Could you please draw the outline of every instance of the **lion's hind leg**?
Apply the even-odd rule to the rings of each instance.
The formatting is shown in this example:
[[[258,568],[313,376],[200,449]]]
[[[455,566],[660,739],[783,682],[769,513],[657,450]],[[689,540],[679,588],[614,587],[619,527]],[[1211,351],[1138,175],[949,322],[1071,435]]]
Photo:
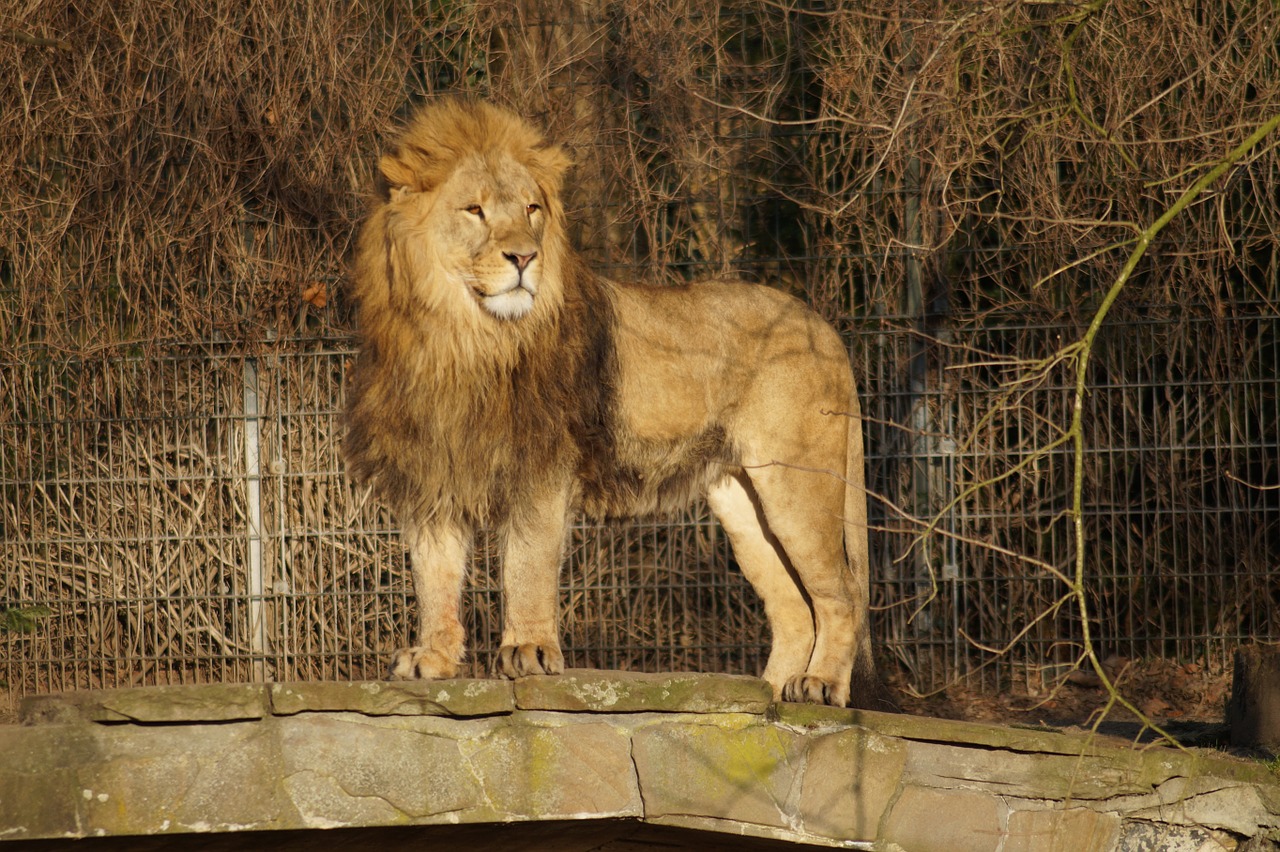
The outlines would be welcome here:
[[[469,553],[470,537],[464,531],[448,525],[421,525],[406,522],[402,537],[409,551],[418,613],[417,645],[398,650],[393,656],[388,673],[388,677],[406,679],[438,679],[454,677],[465,654],[465,636],[459,615],[461,593]]]
[[[813,650],[804,669],[792,675],[782,687],[783,699],[845,706],[849,700],[855,645],[861,615],[844,550],[845,482],[831,473],[779,463],[770,463],[748,468],[748,476],[762,510],[768,533],[778,542],[810,606],[814,633]]]
[[[774,688],[775,699],[781,699],[787,683],[804,674],[809,664],[815,640],[814,624],[811,609],[797,582],[780,543],[768,531],[763,510],[745,474],[739,473],[727,477],[709,489],[707,496],[708,502],[730,540],[736,560],[744,575],[762,599],[772,634],[772,647],[763,676]]]

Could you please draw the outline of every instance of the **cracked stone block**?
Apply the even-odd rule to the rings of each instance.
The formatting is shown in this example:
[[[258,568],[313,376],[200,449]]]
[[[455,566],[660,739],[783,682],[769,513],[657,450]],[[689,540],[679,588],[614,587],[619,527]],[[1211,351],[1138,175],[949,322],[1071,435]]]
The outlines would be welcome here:
[[[1242,848],[1236,839],[1224,833],[1194,826],[1174,826],[1136,821],[1125,821],[1115,845],[1107,848],[1120,852],[1227,852]]]
[[[516,704],[520,709],[577,712],[628,713],[632,712],[741,713],[763,714],[772,703],[772,688],[764,680],[744,676],[691,674],[687,673],[661,674],[589,670],[570,670],[563,675],[520,678],[515,683]]]
[[[997,797],[982,792],[962,789],[938,789],[914,786],[906,786],[885,819],[880,841],[886,844],[894,844],[911,852],[989,852],[998,848],[1003,831],[1002,822],[1006,808]]]
[[[1080,738],[1062,731],[1052,730],[1034,730],[1021,727],[1004,727],[986,723],[939,719],[907,714],[786,702],[780,702],[775,705],[776,720],[787,725],[809,729],[831,727],[856,726],[873,730],[883,736],[943,744],[953,744],[963,747],[985,747],[1013,752],[1051,754],[1077,756],[1082,752]],[[1093,742],[1129,747],[1128,741],[1093,736]]]
[[[96,760],[97,745],[88,729],[52,725],[38,728],[0,725],[0,809],[0,839],[36,837],[57,837],[77,826],[80,790],[76,777],[80,763]]]
[[[76,771],[78,825],[83,834],[127,835],[178,832],[200,832],[274,828],[292,811],[277,789],[274,740],[267,728],[256,725],[190,725],[151,727],[143,738],[130,726],[93,727],[96,749],[94,759],[83,761]]]
[[[1002,848],[1003,852],[1110,852],[1115,849],[1120,830],[1120,819],[1112,814],[1102,813],[1085,808],[1013,811],[1009,816],[1006,840]]]
[[[387,715],[473,717],[507,714],[514,710],[512,687],[508,681],[473,679],[451,679],[453,680],[396,682],[376,681],[336,683],[317,682],[281,683],[270,685],[270,696],[273,712],[279,715],[291,715],[303,712],[351,711],[373,716]]]
[[[881,819],[898,789],[906,759],[906,749],[902,743],[859,728],[824,735],[812,741],[809,747],[800,804],[805,826],[810,833],[824,837],[855,841],[875,840]]]
[[[1246,836],[1262,833],[1280,832],[1280,816],[1275,811],[1276,802],[1260,788],[1228,781],[1205,773],[1197,777],[1172,777],[1160,784],[1149,794],[1117,801],[1115,808],[1127,817],[1163,823],[1187,825],[1224,829]]]
[[[476,735],[482,730],[467,723],[455,722],[449,735],[415,729],[394,718],[373,718],[347,714],[293,716],[278,719],[282,757],[278,771],[287,782],[286,791],[306,827],[416,822],[447,815],[451,821],[476,821],[493,818],[482,786],[466,765],[457,739]]]
[[[1159,765],[1160,756],[1150,759],[1129,749],[1091,749],[1086,741],[1080,740],[1077,746],[1091,753],[1084,763],[1078,755],[1023,753],[1003,749],[967,748],[958,744],[912,743],[905,773],[911,781],[925,786],[944,787],[960,784],[999,793],[1018,789],[1037,790],[1037,798],[1098,800],[1124,794],[1141,794],[1168,774],[1168,768]]]
[[[502,819],[521,818],[555,819],[639,817],[642,813],[640,794],[631,760],[628,732],[606,724],[575,721],[562,726],[496,725],[483,736],[473,738],[462,746],[466,761],[486,791],[492,808]]]
[[[801,830],[804,822],[799,812],[800,778],[804,748],[801,736],[776,726],[765,724],[742,724],[742,717],[724,717],[714,722],[678,722],[657,724],[635,731],[633,752],[647,818],[674,815],[714,815],[722,819]]]

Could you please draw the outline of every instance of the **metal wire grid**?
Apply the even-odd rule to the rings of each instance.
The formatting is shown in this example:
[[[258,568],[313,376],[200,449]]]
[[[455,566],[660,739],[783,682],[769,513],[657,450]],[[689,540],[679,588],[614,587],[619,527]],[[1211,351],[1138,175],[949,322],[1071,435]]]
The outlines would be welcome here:
[[[154,683],[379,677],[390,651],[410,637],[414,602],[392,519],[346,483],[339,459],[341,391],[349,344],[336,342],[249,357],[200,350],[124,360],[7,365],[0,460],[4,529],[0,676],[16,693]],[[995,688],[1015,677],[1048,678],[1076,657],[1081,627],[1059,581],[1024,555],[1069,572],[1074,554],[1067,516],[1071,462],[1065,448],[1037,456],[1067,421],[1072,395],[1064,376],[1017,397],[1001,396],[991,353],[1043,354],[1062,340],[1062,328],[1011,325],[952,331],[950,343],[927,342],[924,389],[903,380],[923,338],[906,330],[861,330],[850,341],[863,375],[879,646],[924,690],[963,675]],[[1209,317],[1128,324],[1104,335],[1089,396],[1086,512],[1093,627],[1105,653],[1222,657],[1239,640],[1277,638],[1275,556],[1280,550],[1279,319],[1261,312],[1230,321]],[[569,665],[628,669],[759,672],[769,641],[757,599],[734,568],[726,540],[701,506],[682,518],[615,527],[575,524],[563,579],[564,633]],[[466,598],[477,675],[490,670],[500,631],[501,599],[493,542],[481,537]],[[1205,365],[1182,353],[1178,340],[1214,334],[1225,360]],[[941,512],[938,534],[917,543],[921,521]],[[917,406],[925,407],[927,431],[912,431]],[[970,484],[990,483],[948,507]]]
[[[7,394],[0,479],[5,495],[4,577],[0,605],[14,629],[0,630],[0,678],[19,693],[156,683],[380,678],[391,651],[411,637],[413,604],[407,567],[392,518],[344,480],[339,453],[342,378],[351,350],[343,345],[254,357],[189,352],[153,359],[13,367],[21,392]],[[620,528],[575,523],[564,575],[564,632],[571,665],[634,669],[759,670],[764,642],[750,589],[728,566],[727,547],[703,507],[676,521],[637,523]],[[465,601],[474,650],[470,672],[490,672],[502,622],[499,574],[492,540],[480,536]]]
[[[1073,380],[1064,372],[1025,392],[1000,393],[1000,385],[1015,374],[999,369],[996,355],[1043,358],[1080,330],[1020,323],[948,331],[948,341],[927,344],[928,379],[923,393],[903,381],[904,367],[921,336],[909,331],[861,333],[866,380],[869,485],[876,565],[879,639],[921,688],[937,687],[960,675],[993,689],[1021,677],[1042,685],[1076,660],[1083,632],[1075,606],[1058,606],[1067,590],[1043,565],[1072,576],[1076,553],[1069,518],[1073,460],[1068,447],[1045,450],[1070,420]],[[1209,315],[1121,323],[1104,331],[1095,354],[1085,412],[1085,559],[1092,634],[1103,654],[1225,661],[1238,642],[1280,637],[1276,564],[1280,548],[1280,424],[1276,412],[1280,393],[1280,318],[1261,305],[1227,320]],[[938,532],[922,544],[915,539],[922,521],[941,514]],[[916,405],[927,409],[924,434],[908,429]]]

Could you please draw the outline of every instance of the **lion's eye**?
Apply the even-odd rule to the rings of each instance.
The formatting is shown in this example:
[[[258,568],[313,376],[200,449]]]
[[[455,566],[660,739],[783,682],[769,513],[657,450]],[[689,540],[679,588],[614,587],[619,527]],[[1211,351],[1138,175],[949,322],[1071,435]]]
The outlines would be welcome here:
[[[526,214],[530,216],[541,210],[541,206],[536,203],[530,203],[526,205]]]
[[[483,221],[485,217],[483,208],[477,204],[473,204],[464,208],[465,211]]]

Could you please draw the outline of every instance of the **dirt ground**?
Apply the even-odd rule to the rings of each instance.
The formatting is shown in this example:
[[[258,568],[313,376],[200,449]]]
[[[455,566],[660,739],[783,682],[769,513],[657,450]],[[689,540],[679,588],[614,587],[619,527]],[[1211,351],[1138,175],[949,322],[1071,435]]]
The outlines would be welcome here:
[[[1037,693],[1022,684],[1001,693],[980,692],[957,683],[934,695],[914,697],[898,678],[888,679],[903,712],[940,718],[1069,729],[1088,729],[1102,716],[1099,731],[1117,736],[1148,740],[1153,736],[1133,713],[1118,703],[1107,710],[1109,695],[1093,672],[1078,671]],[[1211,666],[1200,663],[1180,663],[1164,659],[1136,660],[1109,658],[1103,665],[1123,697],[1155,723],[1186,745],[1225,745],[1227,731],[1224,722],[1225,704],[1230,694],[1232,673],[1229,666]]]

